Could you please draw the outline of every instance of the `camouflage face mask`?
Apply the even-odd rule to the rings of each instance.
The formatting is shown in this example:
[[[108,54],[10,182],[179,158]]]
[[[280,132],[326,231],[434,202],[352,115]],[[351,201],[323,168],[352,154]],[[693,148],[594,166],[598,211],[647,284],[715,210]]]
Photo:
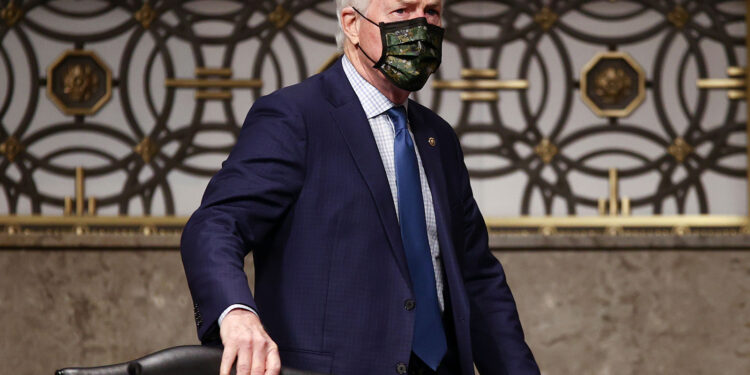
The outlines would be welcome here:
[[[428,23],[424,17],[402,21],[376,24],[354,8],[355,11],[368,21],[379,27],[381,33],[382,47],[382,55],[377,62],[368,56],[366,52],[362,50],[366,57],[374,63],[374,68],[380,70],[395,86],[408,91],[418,91],[423,87],[431,74],[437,70],[441,62],[441,51],[444,29]]]

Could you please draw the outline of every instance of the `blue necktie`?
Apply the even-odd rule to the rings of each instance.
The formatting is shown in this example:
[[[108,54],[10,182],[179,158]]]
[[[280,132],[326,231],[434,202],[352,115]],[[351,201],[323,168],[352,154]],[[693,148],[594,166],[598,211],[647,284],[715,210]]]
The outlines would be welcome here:
[[[414,335],[411,350],[432,369],[436,370],[447,350],[447,343],[437,297],[435,274],[427,235],[425,214],[418,163],[413,142],[407,129],[406,110],[402,105],[389,109],[387,113],[394,125],[395,130],[394,151],[399,214],[401,234],[416,301]]]

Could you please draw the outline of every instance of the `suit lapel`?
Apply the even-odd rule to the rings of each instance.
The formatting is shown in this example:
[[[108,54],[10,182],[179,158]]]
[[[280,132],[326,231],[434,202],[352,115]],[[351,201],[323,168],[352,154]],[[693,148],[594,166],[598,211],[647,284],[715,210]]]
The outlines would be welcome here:
[[[447,200],[447,195],[445,183],[444,167],[440,155],[440,140],[432,127],[428,126],[415,106],[410,106],[410,110],[408,111],[410,124],[412,129],[425,173],[427,177],[432,195],[433,204],[435,207],[436,218],[439,232],[443,231],[450,227],[449,206]],[[440,241],[442,249],[445,243],[450,237]],[[448,231],[441,234],[447,235]]]
[[[364,179],[370,191],[376,206],[377,210],[390,244],[391,250],[402,276],[409,286],[411,282],[397,218],[390,188],[382,161],[369,123],[358,99],[354,96],[353,100],[349,100],[345,103],[340,105],[332,110],[331,114],[344,138],[360,173]],[[341,71],[341,78],[345,80],[346,76]]]

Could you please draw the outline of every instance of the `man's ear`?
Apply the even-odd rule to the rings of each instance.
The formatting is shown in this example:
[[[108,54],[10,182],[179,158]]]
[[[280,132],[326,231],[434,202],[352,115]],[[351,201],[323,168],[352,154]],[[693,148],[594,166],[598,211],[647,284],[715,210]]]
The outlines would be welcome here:
[[[359,43],[359,23],[357,19],[357,15],[352,7],[345,7],[341,12],[341,22],[342,30],[346,38],[355,45]]]

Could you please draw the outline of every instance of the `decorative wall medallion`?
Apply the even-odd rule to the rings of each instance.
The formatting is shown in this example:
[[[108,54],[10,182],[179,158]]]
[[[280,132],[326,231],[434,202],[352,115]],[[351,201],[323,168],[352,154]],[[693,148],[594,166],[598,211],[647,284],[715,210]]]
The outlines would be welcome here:
[[[23,14],[23,11],[19,7],[14,4],[16,3],[12,0],[6,5],[7,6],[0,11],[0,16],[5,22],[8,27],[12,27],[19,21]]]
[[[558,152],[558,149],[549,139],[545,138],[536,146],[535,145],[534,151],[542,160],[546,164],[548,164]]]
[[[20,153],[23,149],[23,147],[14,136],[9,136],[4,142],[0,143],[0,154],[4,155],[12,163],[19,152]]]
[[[552,28],[552,27],[557,20],[559,16],[548,7],[544,6],[539,13],[534,14],[534,21],[541,26],[543,30],[547,31]]]
[[[68,50],[49,66],[47,74],[47,91],[49,98],[67,115],[90,115],[95,113],[110,99],[112,92],[112,83],[111,72],[104,62],[92,51],[76,50]]]
[[[291,15],[280,3],[273,12],[269,13],[268,18],[271,23],[278,29],[283,28],[291,19]]]
[[[689,144],[682,138],[678,136],[674,141],[668,148],[668,153],[672,155],[678,162],[682,163],[689,154],[693,152],[693,147]]]
[[[689,14],[682,5],[677,5],[671,12],[667,14],[668,21],[672,23],[675,27],[683,29],[689,18]]]
[[[149,2],[144,2],[142,6],[139,10],[134,13],[134,18],[146,29],[148,29],[153,21],[156,17],[156,13],[150,5]]]
[[[76,63],[77,64],[71,64],[65,72],[63,78],[63,93],[69,97],[73,102],[82,102],[90,100],[94,92],[99,86],[99,77],[95,74],[94,74],[92,65]]]
[[[645,73],[638,63],[625,52],[603,52],[598,54],[583,67],[581,74],[580,89],[583,100],[599,117],[627,117],[645,98]]]

